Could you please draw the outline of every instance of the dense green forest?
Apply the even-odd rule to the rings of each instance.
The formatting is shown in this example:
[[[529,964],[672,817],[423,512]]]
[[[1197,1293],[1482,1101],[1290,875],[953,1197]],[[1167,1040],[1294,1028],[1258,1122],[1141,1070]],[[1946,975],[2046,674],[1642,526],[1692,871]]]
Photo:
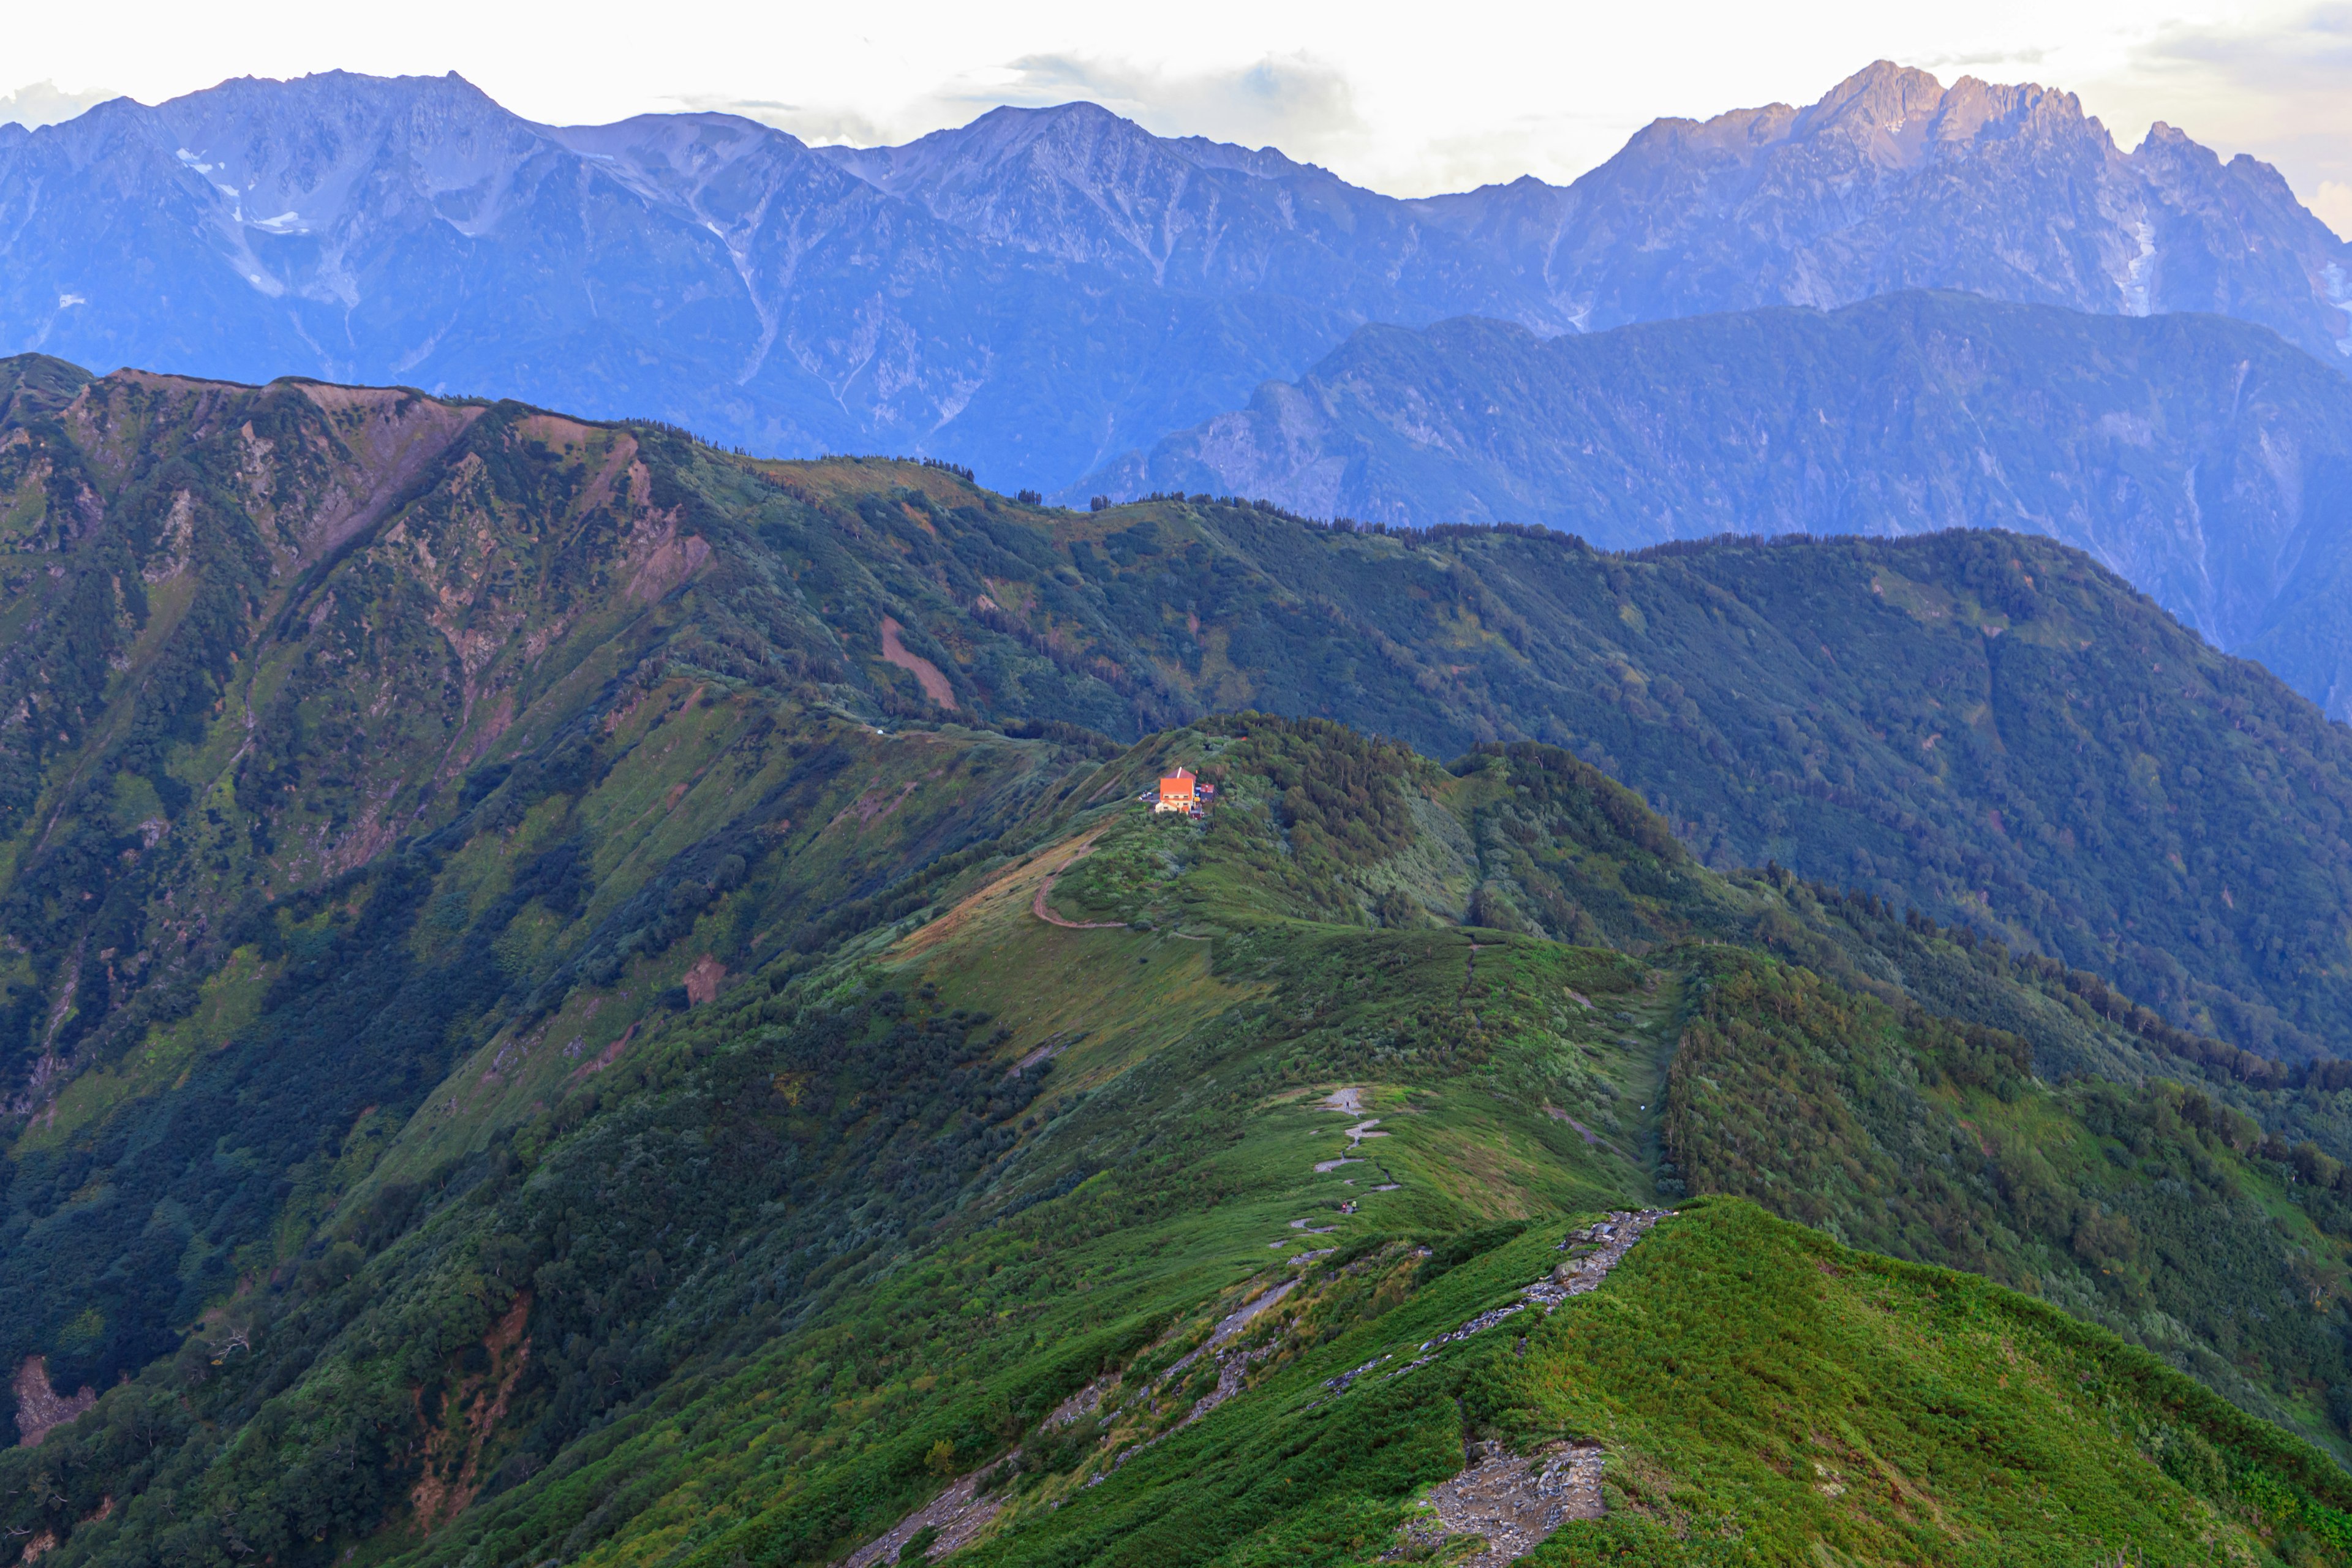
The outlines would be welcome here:
[[[2086,1531],[2163,1555],[2190,1539],[2333,1561],[2352,1402],[2342,1289],[2352,1237],[2352,1068],[2322,1047],[2342,1005],[2338,732],[2256,668],[2218,658],[2081,556],[2005,534],[1606,554],[1535,532],[1355,533],[1203,496],[1078,515],[995,498],[936,465],[749,463],[667,429],[297,382],[241,388],[14,361],[0,419],[0,863],[8,1141],[0,1216],[0,1345],[30,1445],[0,1458],[0,1508],[19,1561],[157,1563],[829,1562],[940,1498],[998,1499],[973,1560],[1354,1561],[1429,1546],[1430,1490],[1475,1454],[1598,1443],[1609,1522],[1544,1549],[1798,1561],[1814,1541],[1866,1559],[2054,1561]],[[1826,1390],[1874,1365],[1916,1389],[1815,1456],[1819,1421],[1749,1383],[1759,1440],[1714,1436],[1675,1364],[1752,1381],[1758,1344],[1671,1302],[1744,1300],[1774,1293]],[[1469,1386],[1488,1349],[1401,1351],[1508,1301],[1595,1215],[1704,1198]],[[2011,1350],[2070,1398],[1969,1408],[2033,1452],[2034,1507],[2001,1505],[1928,1412]],[[1151,818],[1135,797],[1178,762],[1219,788],[1205,822]],[[1286,1278],[1296,1289],[1213,1363],[1176,1364],[1223,1315]],[[1432,1376],[1354,1402],[1347,1372],[1387,1354]],[[1929,1357],[1875,1312],[1976,1324]],[[1633,1364],[1602,1329],[1622,1300],[1666,1352]],[[1630,1381],[1570,1373],[1589,1352]]]

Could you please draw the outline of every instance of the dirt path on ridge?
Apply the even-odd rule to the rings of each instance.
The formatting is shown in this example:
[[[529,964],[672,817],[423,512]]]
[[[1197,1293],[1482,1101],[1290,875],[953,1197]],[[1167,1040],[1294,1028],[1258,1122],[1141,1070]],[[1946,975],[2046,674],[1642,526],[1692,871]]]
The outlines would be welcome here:
[[[1045,877],[1039,885],[1032,905],[1032,912],[1040,920],[1059,927],[1075,930],[1127,929],[1127,921],[1073,921],[1054,912],[1047,904],[1051,892],[1060,877],[1089,852],[1090,847],[1071,857],[1060,870]]]

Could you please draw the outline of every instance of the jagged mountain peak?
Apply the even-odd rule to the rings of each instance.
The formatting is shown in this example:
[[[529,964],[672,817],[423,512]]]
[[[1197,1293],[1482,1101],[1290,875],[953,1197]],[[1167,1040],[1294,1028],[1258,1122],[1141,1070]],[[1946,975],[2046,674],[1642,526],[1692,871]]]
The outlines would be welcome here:
[[[1642,161],[1695,153],[1734,156],[1743,163],[1803,149],[1850,148],[1860,160],[1890,171],[1914,171],[1945,151],[1961,149],[1981,139],[2008,139],[2037,129],[2043,134],[2085,134],[2112,149],[2097,119],[2084,115],[2074,94],[2033,84],[1998,84],[1964,75],[1948,87],[1929,72],[1881,60],[1835,85],[1818,100],[1801,109],[1780,102],[1728,110],[1702,121],[1671,117],[1654,121],[1631,140],[1627,148],[1595,174],[1627,158]]]
[[[1202,138],[1165,139],[1096,103],[1080,101],[1043,108],[1004,107],[898,147],[824,150],[824,156],[877,187],[919,205],[932,216],[992,242],[1187,291],[1265,289],[1333,304],[1362,318],[1424,317],[1425,281],[1399,275],[1426,265],[1421,216],[1408,205],[1354,186],[1272,149],[1253,150]],[[1454,305],[1517,316],[1517,303],[1483,289]],[[1482,270],[1475,258],[1446,256],[1437,263],[1472,276]]]
[[[139,112],[157,144],[177,166],[178,184],[242,250],[259,236],[318,235],[369,222],[386,205],[412,194],[429,201],[452,193],[488,191],[543,144],[538,131],[459,76],[382,78],[336,70],[284,81],[242,77]],[[256,257],[251,271],[280,274],[286,269]]]
[[[1866,136],[1874,149],[1897,167],[1916,168],[1942,153],[1965,150],[1983,140],[2034,136],[2088,139],[2097,151],[2111,155],[2114,148],[2096,120],[2085,116],[2074,94],[2033,84],[2000,84],[1964,75],[1948,88],[1926,72],[1881,64],[1851,79],[1798,117],[1790,131],[1794,141],[1828,132],[1832,126]]]
[[[1937,78],[1926,71],[1881,58],[1832,87],[1822,99],[1800,113],[1795,123],[1800,133],[1818,124],[1860,118],[1892,130],[1914,120],[1932,115],[1944,100],[1945,89]]]
[[[1801,110],[1776,104],[1648,125],[1616,156],[1551,197],[1448,198],[1435,212],[1514,248],[1546,283],[1556,310],[1586,330],[1753,305],[1839,306],[1906,287],[1945,288],[2107,315],[2210,310],[2260,322],[2340,367],[2351,338],[2350,250],[2295,201],[2276,171],[2247,156],[2223,162],[2167,126],[2126,156],[2073,93],[2035,84],[1999,84],[1964,76],[1947,88],[1929,73],[1877,61]]]

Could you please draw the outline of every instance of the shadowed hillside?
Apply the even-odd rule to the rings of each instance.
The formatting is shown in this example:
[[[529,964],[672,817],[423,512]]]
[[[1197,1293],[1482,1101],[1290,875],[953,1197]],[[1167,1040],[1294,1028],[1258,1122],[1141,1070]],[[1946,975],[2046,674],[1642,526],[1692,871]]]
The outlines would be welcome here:
[[[749,464],[656,426],[589,425],[522,408],[283,383],[256,390],[129,374],[88,384],[55,361],[16,361],[0,478],[10,496],[4,615],[24,628],[0,676],[21,716],[0,734],[0,828],[17,837],[7,875],[24,945],[0,1025],[23,1093],[86,1047],[120,1051],[224,955],[239,910],[352,870],[407,837],[438,830],[511,768],[519,789],[602,761],[643,692],[674,678],[763,726],[777,698],[807,713],[1057,734],[1069,723],[1119,737],[1242,706],[1319,713],[1448,756],[1481,741],[1534,738],[1570,747],[1633,784],[1718,868],[1774,861],[2100,972],[2175,1020],[2272,1056],[2318,1057],[2346,1020],[2347,741],[2259,668],[2221,657],[2080,555],[2011,535],[1724,545],[1628,559],[1508,530],[1401,536],[1328,531],[1260,507],[1167,500],[1083,515],[1005,502],[946,469],[870,461]]]

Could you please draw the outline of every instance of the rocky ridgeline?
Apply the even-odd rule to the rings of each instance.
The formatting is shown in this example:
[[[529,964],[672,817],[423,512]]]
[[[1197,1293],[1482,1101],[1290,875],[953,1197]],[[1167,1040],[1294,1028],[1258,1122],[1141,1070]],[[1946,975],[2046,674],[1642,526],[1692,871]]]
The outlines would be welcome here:
[[[1600,1514],[1600,1449],[1589,1445],[1554,1445],[1529,1456],[1514,1456],[1489,1443],[1470,1446],[1464,1472],[1432,1491],[1427,1510],[1411,1527],[1410,1541],[1433,1545],[1453,1536],[1475,1535],[1488,1542],[1482,1553],[1464,1563],[1500,1564],[1525,1554],[1566,1520]],[[1122,1415],[1152,1413],[1207,1358],[1218,1368],[1215,1384],[1160,1433],[1123,1446],[1084,1483],[1097,1486],[1136,1455],[1201,1419],[1244,1390],[1252,1369],[1281,1352],[1284,1334],[1250,1332],[1302,1284],[1295,1278],[1258,1293],[1219,1320],[1201,1342],[1111,1411],[1102,1404],[1124,1379],[1107,1373],[1069,1396],[1042,1424],[1047,1431],[1063,1431],[1089,1417],[1108,1426]],[[1520,1290],[1521,1300],[1485,1311],[1419,1346],[1421,1356],[1385,1375],[1400,1377],[1435,1359],[1437,1352],[1532,1307],[1547,1312],[1569,1298],[1593,1290],[1653,1226],[1672,1216],[1667,1210],[1617,1211],[1565,1237],[1559,1247],[1570,1256],[1544,1278]],[[928,1504],[841,1561],[840,1568],[866,1568],[890,1561],[919,1536],[930,1557],[941,1557],[975,1538],[1003,1508],[1006,1495],[990,1476],[1022,1460],[1018,1449],[1006,1458],[957,1478]],[[1325,1383],[1336,1396],[1391,1358],[1383,1356]]]

